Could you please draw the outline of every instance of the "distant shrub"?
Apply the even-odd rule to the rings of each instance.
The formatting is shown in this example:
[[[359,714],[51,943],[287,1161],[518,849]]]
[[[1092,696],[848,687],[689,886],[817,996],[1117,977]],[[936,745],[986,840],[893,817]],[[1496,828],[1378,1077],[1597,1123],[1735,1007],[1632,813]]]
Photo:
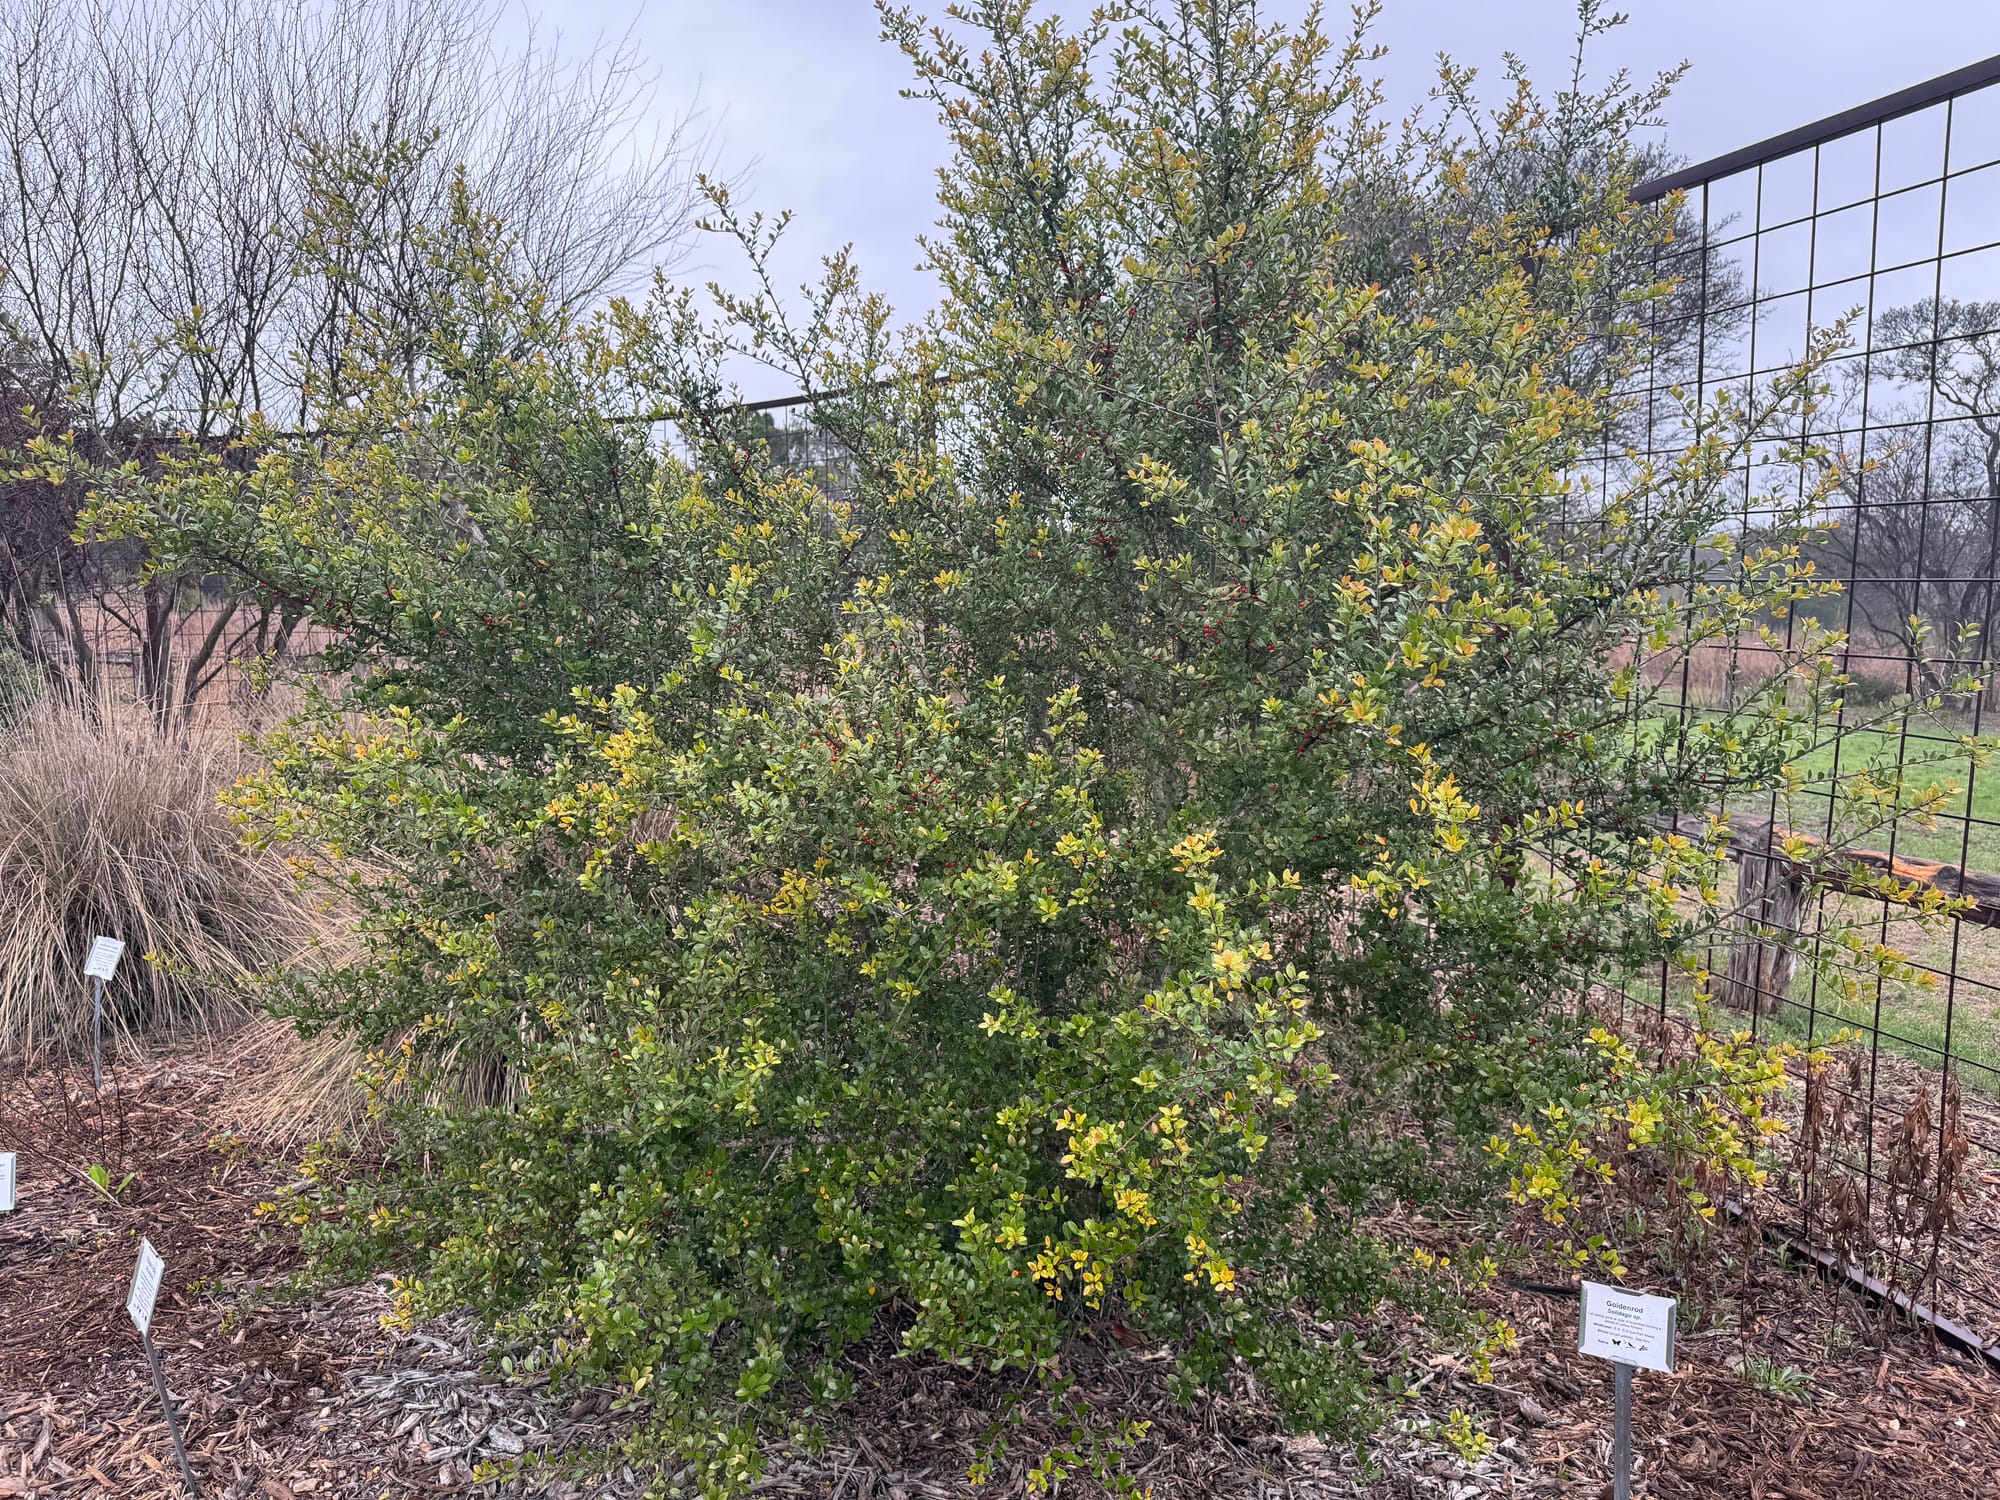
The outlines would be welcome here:
[[[305,906],[282,862],[244,849],[216,794],[238,774],[240,752],[231,740],[189,733],[159,737],[146,717],[118,705],[28,696],[0,718],[0,899],[8,918],[0,943],[0,1056],[40,1056],[89,1045],[92,988],[80,971],[91,941],[99,933],[126,940],[128,954],[106,995],[106,1043],[156,1032],[206,1031],[238,1023],[246,1013],[236,981],[298,947],[309,932]]]

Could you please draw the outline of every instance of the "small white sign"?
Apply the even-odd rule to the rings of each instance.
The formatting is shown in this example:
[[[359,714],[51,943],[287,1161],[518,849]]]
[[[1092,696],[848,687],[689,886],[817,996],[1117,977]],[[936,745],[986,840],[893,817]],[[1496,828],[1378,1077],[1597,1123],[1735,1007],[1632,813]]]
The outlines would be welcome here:
[[[126,1306],[135,1325],[143,1334],[149,1332],[152,1315],[164,1272],[163,1260],[148,1240],[142,1239]]]
[[[16,1154],[11,1152],[0,1153],[0,1212],[12,1212],[16,1206]]]
[[[1673,1298],[1628,1291],[1623,1288],[1583,1281],[1578,1351],[1582,1354],[1663,1373],[1673,1372],[1677,1303]]]
[[[83,971],[85,976],[109,981],[113,978],[125,948],[124,941],[99,935],[93,940]]]

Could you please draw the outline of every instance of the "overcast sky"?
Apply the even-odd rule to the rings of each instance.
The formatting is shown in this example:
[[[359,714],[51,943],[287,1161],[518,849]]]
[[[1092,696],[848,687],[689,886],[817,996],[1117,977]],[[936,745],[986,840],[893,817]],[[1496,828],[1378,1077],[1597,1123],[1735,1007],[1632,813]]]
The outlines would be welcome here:
[[[698,97],[717,133],[724,170],[741,174],[750,206],[795,211],[787,269],[802,279],[824,249],[851,242],[869,283],[911,315],[930,304],[933,288],[917,268],[916,238],[934,219],[935,172],[944,159],[944,140],[928,106],[898,96],[908,77],[901,54],[882,42],[869,0],[563,0],[532,3],[568,50],[629,29],[659,76],[660,108],[670,110]],[[1704,159],[2000,52],[2000,4],[1993,0],[1624,0],[1632,21],[1597,46],[1597,75],[1622,66],[1646,76],[1686,59],[1693,67],[1670,107],[1669,144],[1693,159]],[[1389,0],[1374,37],[1391,50],[1378,69],[1398,106],[1416,102],[1429,86],[1440,50],[1498,83],[1503,49],[1524,56],[1538,78],[1553,81],[1567,65],[1574,30],[1575,0]],[[687,271],[735,282],[737,266],[727,247],[712,240],[697,246]],[[1264,8],[1274,19],[1297,16],[1305,0],[1271,0]],[[1089,0],[1050,7],[1082,14]]]

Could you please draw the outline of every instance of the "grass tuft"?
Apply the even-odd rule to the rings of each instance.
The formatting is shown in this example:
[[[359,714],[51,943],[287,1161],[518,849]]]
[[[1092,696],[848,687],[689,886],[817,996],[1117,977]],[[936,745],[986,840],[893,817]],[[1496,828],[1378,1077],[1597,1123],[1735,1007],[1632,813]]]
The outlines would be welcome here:
[[[1754,1387],[1769,1394],[1801,1403],[1809,1402],[1812,1382],[1809,1375],[1793,1366],[1779,1366],[1772,1360],[1760,1354],[1744,1357],[1738,1372],[1742,1379]]]
[[[227,1112],[230,1124],[273,1150],[292,1151],[316,1139],[338,1138],[352,1141],[368,1128],[368,1097],[355,1077],[367,1059],[367,1051],[351,1038],[333,1031],[302,1038],[289,1020],[267,1017],[254,1021],[239,1040],[242,1081]]]
[[[128,952],[106,996],[106,1053],[148,1036],[217,1033],[239,1026],[248,1013],[239,982],[250,972],[288,957],[309,938],[308,909],[283,863],[244,849],[216,794],[240,773],[245,753],[233,738],[199,730],[158,735],[149,719],[118,703],[72,703],[45,696],[22,702],[0,718],[0,908],[7,916],[0,938],[0,1057],[36,1060],[88,1051],[92,993],[80,970],[93,935],[123,938]]]

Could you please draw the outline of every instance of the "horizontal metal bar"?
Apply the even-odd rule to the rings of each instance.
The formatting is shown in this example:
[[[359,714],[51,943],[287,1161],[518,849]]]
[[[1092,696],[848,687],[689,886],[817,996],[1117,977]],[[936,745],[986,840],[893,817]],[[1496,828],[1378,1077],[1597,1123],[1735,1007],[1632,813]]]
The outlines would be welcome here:
[[[1869,1300],[1900,1312],[1913,1323],[1930,1329],[1941,1342],[1961,1352],[1985,1360],[1990,1367],[2000,1371],[2000,1346],[1927,1304],[1917,1301],[1910,1293],[1888,1283],[1830,1251],[1812,1244],[1803,1233],[1788,1225],[1768,1223],[1763,1226],[1765,1239],[1810,1263],[1821,1276],[1831,1280],[1842,1280]],[[1731,1201],[1726,1207],[1732,1218],[1741,1218],[1741,1206]]]
[[[1896,92],[1711,159],[1657,177],[1639,185],[1630,194],[1635,202],[1653,202],[1673,192],[1699,185],[1860,131],[2000,81],[2000,54]]]
[[[897,383],[895,377],[883,377],[853,386],[845,386],[814,392],[750,402],[730,403],[690,413],[695,418],[708,418],[735,412],[753,413],[809,406],[852,395],[889,389]],[[610,424],[658,423],[675,420],[681,414],[665,411],[610,416],[604,419]],[[962,377],[949,373],[933,373],[925,378],[932,385],[954,385]]]
[[[802,407],[852,394],[855,388],[842,387],[821,392],[768,399],[752,402],[729,403],[696,411],[688,415],[698,418],[710,418],[735,412],[754,413]],[[612,425],[639,424],[650,425],[673,421],[683,414],[669,411],[609,415],[603,420]],[[883,388],[893,382],[879,379],[858,389],[871,390]]]

